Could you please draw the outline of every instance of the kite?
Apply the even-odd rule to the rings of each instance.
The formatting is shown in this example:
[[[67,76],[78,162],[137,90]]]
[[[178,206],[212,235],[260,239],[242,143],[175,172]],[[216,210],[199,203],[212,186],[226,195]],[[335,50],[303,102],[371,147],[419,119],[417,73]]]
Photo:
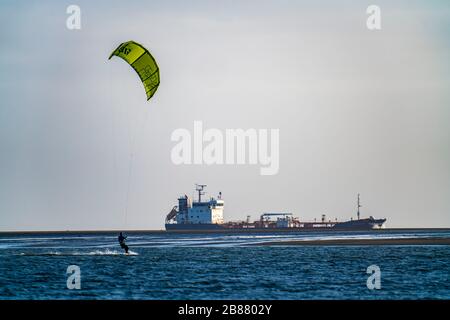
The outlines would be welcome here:
[[[160,83],[159,68],[155,60],[148,50],[140,44],[133,41],[129,41],[121,44],[112,52],[109,58],[110,60],[113,56],[117,56],[125,60],[138,74],[144,86],[148,100],[154,95]]]

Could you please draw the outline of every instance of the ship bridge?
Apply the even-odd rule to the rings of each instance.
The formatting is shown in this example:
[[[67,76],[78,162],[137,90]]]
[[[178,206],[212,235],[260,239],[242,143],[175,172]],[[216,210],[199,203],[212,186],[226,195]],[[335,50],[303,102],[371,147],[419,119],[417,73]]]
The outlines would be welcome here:
[[[205,196],[204,188],[207,185],[202,185],[196,184],[196,190],[198,193],[198,201],[192,201],[186,194],[178,199],[178,211],[172,210],[167,217],[165,221],[173,221],[179,224],[223,224],[224,221],[223,216],[224,202],[222,199],[222,195],[220,192],[217,198],[212,197],[206,201],[201,199],[204,194]]]

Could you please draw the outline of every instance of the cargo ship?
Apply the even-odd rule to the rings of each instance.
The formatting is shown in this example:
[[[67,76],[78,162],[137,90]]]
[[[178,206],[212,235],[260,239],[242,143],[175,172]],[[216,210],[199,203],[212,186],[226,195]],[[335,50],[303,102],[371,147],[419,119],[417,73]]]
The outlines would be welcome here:
[[[267,212],[261,214],[259,220],[254,221],[250,221],[250,216],[247,216],[246,220],[225,222],[223,214],[224,210],[224,202],[221,191],[216,198],[212,197],[206,200],[201,200],[205,193],[204,189],[207,185],[197,184],[196,189],[198,196],[197,202],[185,195],[178,198],[178,205],[173,207],[165,219],[165,227],[167,231],[277,231],[297,231],[328,230],[365,230],[382,229],[385,225],[386,219],[376,219],[371,216],[368,218],[360,218],[360,196],[358,193],[357,202],[357,218],[342,222],[327,220],[326,215],[322,215],[320,221],[303,221],[289,212]]]

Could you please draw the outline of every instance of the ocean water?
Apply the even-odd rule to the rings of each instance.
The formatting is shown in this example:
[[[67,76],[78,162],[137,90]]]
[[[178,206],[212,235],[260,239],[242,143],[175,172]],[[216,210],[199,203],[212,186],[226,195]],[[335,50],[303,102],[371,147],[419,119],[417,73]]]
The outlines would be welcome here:
[[[329,232],[238,234],[193,234],[129,233],[127,242],[132,252],[127,257],[117,244],[117,235],[112,233],[60,234],[0,234],[0,299],[450,299],[450,246],[394,246],[390,245],[358,246],[258,246],[249,245],[271,241],[354,238],[358,239],[377,238],[450,237],[450,231],[415,231],[354,232],[338,233]],[[77,265],[81,270],[80,290],[67,288],[67,269],[69,265]],[[369,290],[366,284],[369,276],[366,272],[369,265],[376,265],[380,268],[381,289]]]

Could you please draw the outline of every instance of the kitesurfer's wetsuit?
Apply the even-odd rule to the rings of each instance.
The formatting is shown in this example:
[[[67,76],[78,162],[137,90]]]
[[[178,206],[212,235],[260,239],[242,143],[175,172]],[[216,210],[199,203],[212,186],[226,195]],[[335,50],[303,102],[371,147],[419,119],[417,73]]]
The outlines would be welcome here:
[[[128,253],[128,249],[129,249],[127,245],[125,243],[125,239],[128,237],[123,236],[121,232],[118,237],[118,240],[121,247],[122,248],[125,250],[125,253]]]

